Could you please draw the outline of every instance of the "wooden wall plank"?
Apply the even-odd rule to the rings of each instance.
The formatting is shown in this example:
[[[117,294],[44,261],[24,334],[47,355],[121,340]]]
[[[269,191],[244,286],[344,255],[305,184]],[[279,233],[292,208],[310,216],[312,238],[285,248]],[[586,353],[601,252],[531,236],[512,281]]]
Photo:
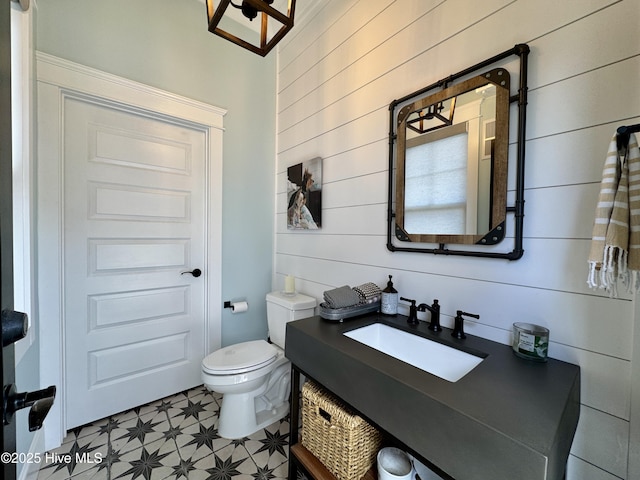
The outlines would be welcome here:
[[[576,439],[572,446],[571,453],[579,458],[588,459],[597,465],[601,465],[609,472],[621,478],[626,478],[626,466],[628,451],[628,422],[614,418],[602,412],[583,406],[581,410]],[[605,444],[595,441],[589,432],[597,432],[610,440]]]
[[[318,66],[329,59],[337,57],[344,58],[344,51],[339,50],[341,46],[365,27],[391,4],[392,0],[373,0],[367,1],[341,0],[332,0],[317,17],[300,28],[304,30],[303,42],[295,42],[292,48],[283,48],[283,61],[284,67],[280,72],[279,78],[281,95],[286,101],[279,106],[285,110],[292,101],[308,93],[307,89],[317,82],[321,83],[334,72],[328,71],[324,68],[320,68],[321,75],[318,74]],[[296,61],[292,61],[294,54]],[[310,78],[315,81],[309,82]],[[295,90],[301,88],[299,92]]]
[[[576,10],[581,20],[568,23],[561,28],[557,28],[531,42],[530,45],[534,50],[530,63],[531,68],[529,78],[534,89],[590,71],[595,68],[624,60],[637,54],[640,43],[640,30],[638,26],[638,15],[640,15],[640,7],[636,2],[634,11],[633,2],[593,2],[592,8]],[[616,31],[619,35],[605,35],[607,31]],[[589,51],[588,55],[580,54]]]
[[[596,480],[619,480],[619,477],[613,475],[575,456],[571,455],[569,458],[567,469],[567,478],[575,479]]]
[[[640,67],[640,3],[635,0],[600,0],[540,1],[493,0],[481,10],[470,6],[468,0],[377,2],[333,0],[298,32],[296,40],[284,45],[279,82],[278,147],[275,231],[274,288],[283,283],[285,274],[296,275],[298,289],[321,299],[323,291],[336,286],[374,281],[382,286],[390,273],[402,294],[421,301],[442,300],[444,325],[449,325],[457,308],[480,313],[480,320],[468,323],[467,332],[509,344],[513,321],[527,321],[548,326],[551,332],[550,356],[582,366],[582,417],[569,463],[568,480],[606,480],[626,478],[633,346],[634,300],[624,291],[617,300],[587,287],[586,278],[592,223],[606,149],[616,126],[640,121],[640,105],[637,82]],[[515,262],[388,252],[386,248],[388,103],[395,99],[523,41],[531,46],[527,137],[524,258]],[[323,157],[323,228],[313,233],[286,230],[286,167],[317,156]],[[508,184],[512,200],[516,176],[511,169]],[[509,219],[507,234],[510,241],[514,223]],[[509,132],[514,135],[516,122],[512,115]],[[516,158],[513,137],[509,157]],[[512,70],[517,60],[504,63]]]
[[[528,140],[526,148],[526,185],[528,189],[553,186],[576,185],[588,183],[600,183],[605,159],[608,148],[608,144],[617,128],[622,123],[640,123],[640,117],[624,120],[620,120],[590,127],[564,132],[557,132],[551,135]],[[510,178],[509,186],[515,185],[515,180]],[[516,174],[510,171],[512,177]]]
[[[364,38],[355,37],[348,39],[357,46],[379,44],[379,38],[389,34],[389,40],[357,61],[335,52],[317,65],[322,73],[319,77],[311,70],[300,81],[306,90],[299,93],[300,98],[295,109],[283,104],[287,111],[280,114],[279,128],[281,141],[304,138],[304,132],[317,132],[318,118],[338,116],[344,122],[362,115],[374,108],[387,104],[392,100],[440,79],[449,74],[468,67],[468,55],[457,55],[441,58],[442,48],[430,48],[435,45],[446,48],[452,52],[464,51],[473,39],[490,35],[498,29],[504,29],[507,16],[511,14],[503,1],[486,5],[481,12],[466,8],[451,0],[429,12],[430,2],[422,2],[429,13],[412,23],[399,33],[378,28],[370,32],[364,28],[357,33]],[[561,22],[572,22],[577,13],[566,4],[568,9],[553,16],[544,15],[544,5],[532,4],[532,11],[526,13],[539,21],[538,28],[556,29]],[[474,57],[479,61],[499,52],[490,48],[488,43],[474,45]],[[443,18],[447,19],[448,29],[436,29],[437,39],[424,41],[424,30],[434,31],[433,26],[444,23]],[[504,43],[500,50],[506,50],[516,43],[526,41],[526,33],[519,28],[512,44]],[[397,6],[400,12],[405,12],[407,3],[397,2],[389,11]],[[331,60],[338,61],[340,65],[334,68],[325,64]],[[377,98],[381,105],[371,105],[371,98]],[[594,2],[594,7],[602,7],[606,2]],[[283,101],[295,96],[282,94]],[[537,85],[530,82],[530,88],[535,89]],[[534,24],[532,19],[525,27]],[[404,15],[400,14],[392,18],[396,19]],[[369,100],[363,103],[362,98]],[[389,92],[396,95],[390,97]]]
[[[527,138],[538,138],[558,132],[573,130],[611,122],[618,122],[622,119],[637,117],[640,108],[640,96],[632,94],[627,88],[622,87],[620,83],[636,78],[640,69],[640,56],[636,56],[547,86],[530,92],[529,99],[531,105],[535,105],[527,119]]]
[[[335,22],[343,22],[348,11],[358,4],[360,0],[311,0],[313,4],[304,17],[300,17],[300,9],[296,12],[294,29],[280,41],[278,52],[279,85],[278,89],[279,93],[288,85],[293,82],[322,58],[330,53],[336,45],[328,42],[336,40],[336,35],[330,36],[327,32],[336,29]],[[325,46],[325,50],[320,50],[321,46]],[[342,36],[339,36],[338,41],[342,41]]]

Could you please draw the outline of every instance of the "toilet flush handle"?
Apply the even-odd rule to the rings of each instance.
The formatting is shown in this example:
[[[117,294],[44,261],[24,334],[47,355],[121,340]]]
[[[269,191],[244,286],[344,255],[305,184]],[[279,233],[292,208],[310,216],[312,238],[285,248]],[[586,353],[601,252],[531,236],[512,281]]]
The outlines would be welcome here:
[[[191,274],[192,276],[197,278],[197,277],[201,276],[202,272],[201,270],[196,268],[195,270],[189,271],[181,272],[181,275],[187,274]]]

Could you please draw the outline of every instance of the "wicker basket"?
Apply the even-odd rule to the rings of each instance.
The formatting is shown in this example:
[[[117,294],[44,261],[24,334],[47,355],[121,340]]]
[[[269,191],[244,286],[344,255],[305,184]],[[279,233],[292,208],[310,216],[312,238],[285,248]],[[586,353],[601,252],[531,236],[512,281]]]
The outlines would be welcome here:
[[[374,463],[382,440],[381,434],[373,427],[360,417],[351,412],[348,407],[335,397],[312,382],[307,381],[302,388],[302,444],[323,463],[326,468],[339,480],[357,480],[364,476]]]

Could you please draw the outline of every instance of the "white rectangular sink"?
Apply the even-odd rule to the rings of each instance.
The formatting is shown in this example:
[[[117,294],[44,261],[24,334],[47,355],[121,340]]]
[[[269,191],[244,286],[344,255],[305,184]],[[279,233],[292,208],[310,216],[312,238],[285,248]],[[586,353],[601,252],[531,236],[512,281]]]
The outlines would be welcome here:
[[[344,335],[377,350],[429,373],[451,382],[456,382],[472,370],[483,361],[483,358],[476,356],[419,336],[380,323],[379,322],[344,333]]]

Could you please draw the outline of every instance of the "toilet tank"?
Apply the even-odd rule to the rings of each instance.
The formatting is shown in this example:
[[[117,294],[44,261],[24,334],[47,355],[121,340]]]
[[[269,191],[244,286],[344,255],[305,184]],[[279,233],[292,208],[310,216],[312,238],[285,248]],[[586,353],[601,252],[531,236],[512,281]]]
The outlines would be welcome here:
[[[272,292],[267,294],[266,298],[267,304],[267,317],[270,340],[284,350],[285,339],[286,323],[291,321],[313,316],[316,303],[316,299],[309,296],[297,293],[292,295],[279,292]]]

